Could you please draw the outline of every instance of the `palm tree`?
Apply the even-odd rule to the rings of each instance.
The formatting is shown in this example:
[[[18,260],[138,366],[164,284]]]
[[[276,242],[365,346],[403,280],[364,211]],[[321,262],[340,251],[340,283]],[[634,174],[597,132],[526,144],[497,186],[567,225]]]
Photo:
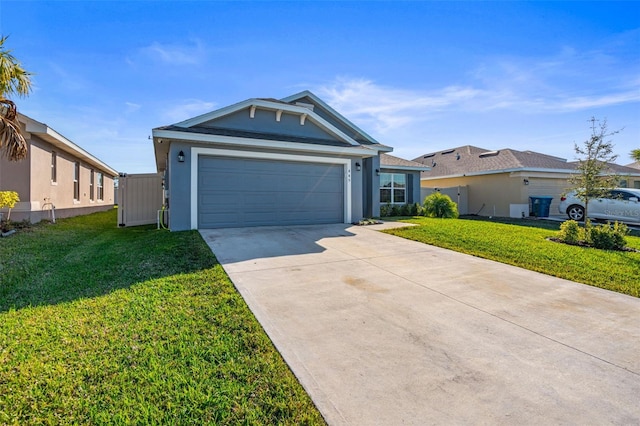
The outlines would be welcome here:
[[[31,73],[26,71],[12,54],[3,46],[8,36],[4,36],[0,38],[0,151],[11,161],[18,161],[26,158],[28,151],[28,146],[23,136],[20,131],[20,125],[18,119],[17,107],[14,102],[7,98],[11,95],[25,96],[29,94],[31,90]]]
[[[640,147],[639,149],[635,149],[631,151],[631,156],[636,162],[640,162]]]

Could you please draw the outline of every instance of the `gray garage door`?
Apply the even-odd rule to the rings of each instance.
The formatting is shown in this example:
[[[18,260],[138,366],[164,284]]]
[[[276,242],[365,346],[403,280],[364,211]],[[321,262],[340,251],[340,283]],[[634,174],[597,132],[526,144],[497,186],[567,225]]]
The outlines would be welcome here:
[[[198,228],[216,228],[273,225],[337,223],[343,222],[344,198],[344,169],[342,165],[218,157],[199,156],[198,189]]]

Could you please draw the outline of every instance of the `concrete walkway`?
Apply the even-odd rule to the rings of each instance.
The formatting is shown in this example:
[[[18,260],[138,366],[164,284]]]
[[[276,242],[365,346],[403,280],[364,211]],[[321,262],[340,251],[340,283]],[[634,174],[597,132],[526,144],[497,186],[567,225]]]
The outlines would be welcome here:
[[[330,425],[491,424],[537,425],[545,424],[640,425],[640,299],[567,281],[380,233],[372,226],[328,225],[207,230],[201,233],[280,352]]]

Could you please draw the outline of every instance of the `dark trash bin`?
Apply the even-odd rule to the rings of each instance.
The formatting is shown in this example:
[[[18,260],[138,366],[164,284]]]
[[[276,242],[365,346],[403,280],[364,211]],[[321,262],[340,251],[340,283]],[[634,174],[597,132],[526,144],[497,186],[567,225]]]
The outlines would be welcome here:
[[[553,197],[547,196],[529,196],[530,204],[530,215],[537,217],[549,217],[550,206],[552,201]]]

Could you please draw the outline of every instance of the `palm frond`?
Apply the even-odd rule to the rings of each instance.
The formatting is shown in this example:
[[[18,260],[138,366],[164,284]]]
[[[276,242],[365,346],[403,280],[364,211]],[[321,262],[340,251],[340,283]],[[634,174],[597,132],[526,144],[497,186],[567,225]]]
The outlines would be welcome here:
[[[0,99],[0,150],[6,158],[12,161],[19,161],[25,159],[28,154],[28,145],[20,130],[20,124],[18,120],[18,115],[15,103],[7,99]]]

